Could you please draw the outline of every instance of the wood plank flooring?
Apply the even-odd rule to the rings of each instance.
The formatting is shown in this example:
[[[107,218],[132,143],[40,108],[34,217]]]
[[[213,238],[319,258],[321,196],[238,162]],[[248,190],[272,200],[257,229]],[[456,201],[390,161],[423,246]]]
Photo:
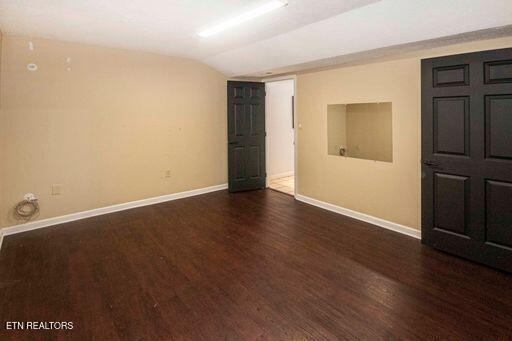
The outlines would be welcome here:
[[[6,237],[0,255],[0,340],[36,339],[119,340],[376,340],[380,339],[427,340],[503,340],[512,338],[512,276],[425,247],[417,240],[295,201],[291,196],[269,190],[232,194],[223,191],[102,216]],[[70,331],[5,331],[5,321],[73,321],[74,329]]]

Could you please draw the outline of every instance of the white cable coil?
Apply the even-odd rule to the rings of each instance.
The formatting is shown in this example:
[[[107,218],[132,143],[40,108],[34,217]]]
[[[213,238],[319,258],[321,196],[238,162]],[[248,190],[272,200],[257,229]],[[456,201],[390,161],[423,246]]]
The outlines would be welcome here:
[[[32,217],[39,212],[39,208],[38,199],[34,197],[28,197],[30,198],[26,198],[22,201],[17,204],[14,211],[16,216],[21,219],[28,219]]]

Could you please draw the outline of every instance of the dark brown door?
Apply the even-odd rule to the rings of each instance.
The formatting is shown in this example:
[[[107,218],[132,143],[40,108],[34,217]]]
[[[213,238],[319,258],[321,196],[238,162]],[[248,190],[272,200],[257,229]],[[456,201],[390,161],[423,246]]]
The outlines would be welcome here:
[[[422,241],[430,246],[507,271],[512,271],[512,48],[422,60]]]
[[[228,178],[229,188],[230,192],[265,188],[266,184],[265,151],[265,83],[251,82],[228,81],[227,89],[228,103]]]

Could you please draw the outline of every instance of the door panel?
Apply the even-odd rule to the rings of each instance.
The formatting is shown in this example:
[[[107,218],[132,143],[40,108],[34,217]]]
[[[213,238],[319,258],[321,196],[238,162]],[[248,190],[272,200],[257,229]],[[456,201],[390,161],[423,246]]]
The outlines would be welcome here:
[[[512,82],[512,60],[504,60],[506,61],[491,62],[485,63],[485,83],[501,83]]]
[[[434,98],[434,151],[437,153],[468,155],[469,131],[469,97],[442,97],[440,98]]]
[[[422,242],[433,247],[501,269],[512,272],[512,49],[502,49],[422,60]]]
[[[265,130],[265,126],[264,121],[265,117],[261,115],[262,110],[261,110],[259,105],[252,105],[250,108],[250,127],[249,132],[251,136],[259,136],[263,135],[264,137]]]
[[[512,183],[503,182],[488,180],[486,183],[486,211],[487,215],[486,220],[486,241],[508,248],[512,249]]]
[[[233,157],[233,161],[235,165],[234,169],[235,171],[233,175],[236,181],[244,181],[246,172],[245,167],[246,164],[245,159],[245,147],[243,146],[236,146],[232,148]]]
[[[249,151],[249,175],[251,179],[261,178],[261,167],[260,163],[261,159],[261,151],[260,146],[256,145],[257,146],[250,146]]]
[[[467,177],[439,173],[435,173],[434,178],[434,186],[435,190],[434,199],[434,227],[437,229],[448,231],[462,235],[466,235],[467,223],[469,220],[467,214],[469,187],[469,178]]]
[[[241,82],[229,81],[227,86],[228,106],[228,176],[229,190],[233,192],[238,191],[264,188],[266,183],[265,164],[265,98],[264,83],[248,82]]]
[[[512,130],[512,95],[497,95],[493,96],[486,96],[485,99],[486,133],[486,153],[487,157],[496,158],[512,159],[512,134],[510,133]]]
[[[467,85],[469,81],[469,66],[467,65],[447,66],[434,68],[434,87],[446,86]]]
[[[238,137],[242,137],[246,134],[245,129],[246,124],[245,123],[245,105],[243,104],[234,104],[234,130],[234,135]]]

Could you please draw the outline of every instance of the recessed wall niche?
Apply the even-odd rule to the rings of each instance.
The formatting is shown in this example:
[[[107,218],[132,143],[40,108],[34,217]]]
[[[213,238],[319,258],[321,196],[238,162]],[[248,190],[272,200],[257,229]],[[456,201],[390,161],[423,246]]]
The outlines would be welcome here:
[[[327,134],[328,154],[337,156],[364,159],[387,162],[393,162],[392,117],[392,102],[377,102],[375,103],[333,104],[327,105]]]

